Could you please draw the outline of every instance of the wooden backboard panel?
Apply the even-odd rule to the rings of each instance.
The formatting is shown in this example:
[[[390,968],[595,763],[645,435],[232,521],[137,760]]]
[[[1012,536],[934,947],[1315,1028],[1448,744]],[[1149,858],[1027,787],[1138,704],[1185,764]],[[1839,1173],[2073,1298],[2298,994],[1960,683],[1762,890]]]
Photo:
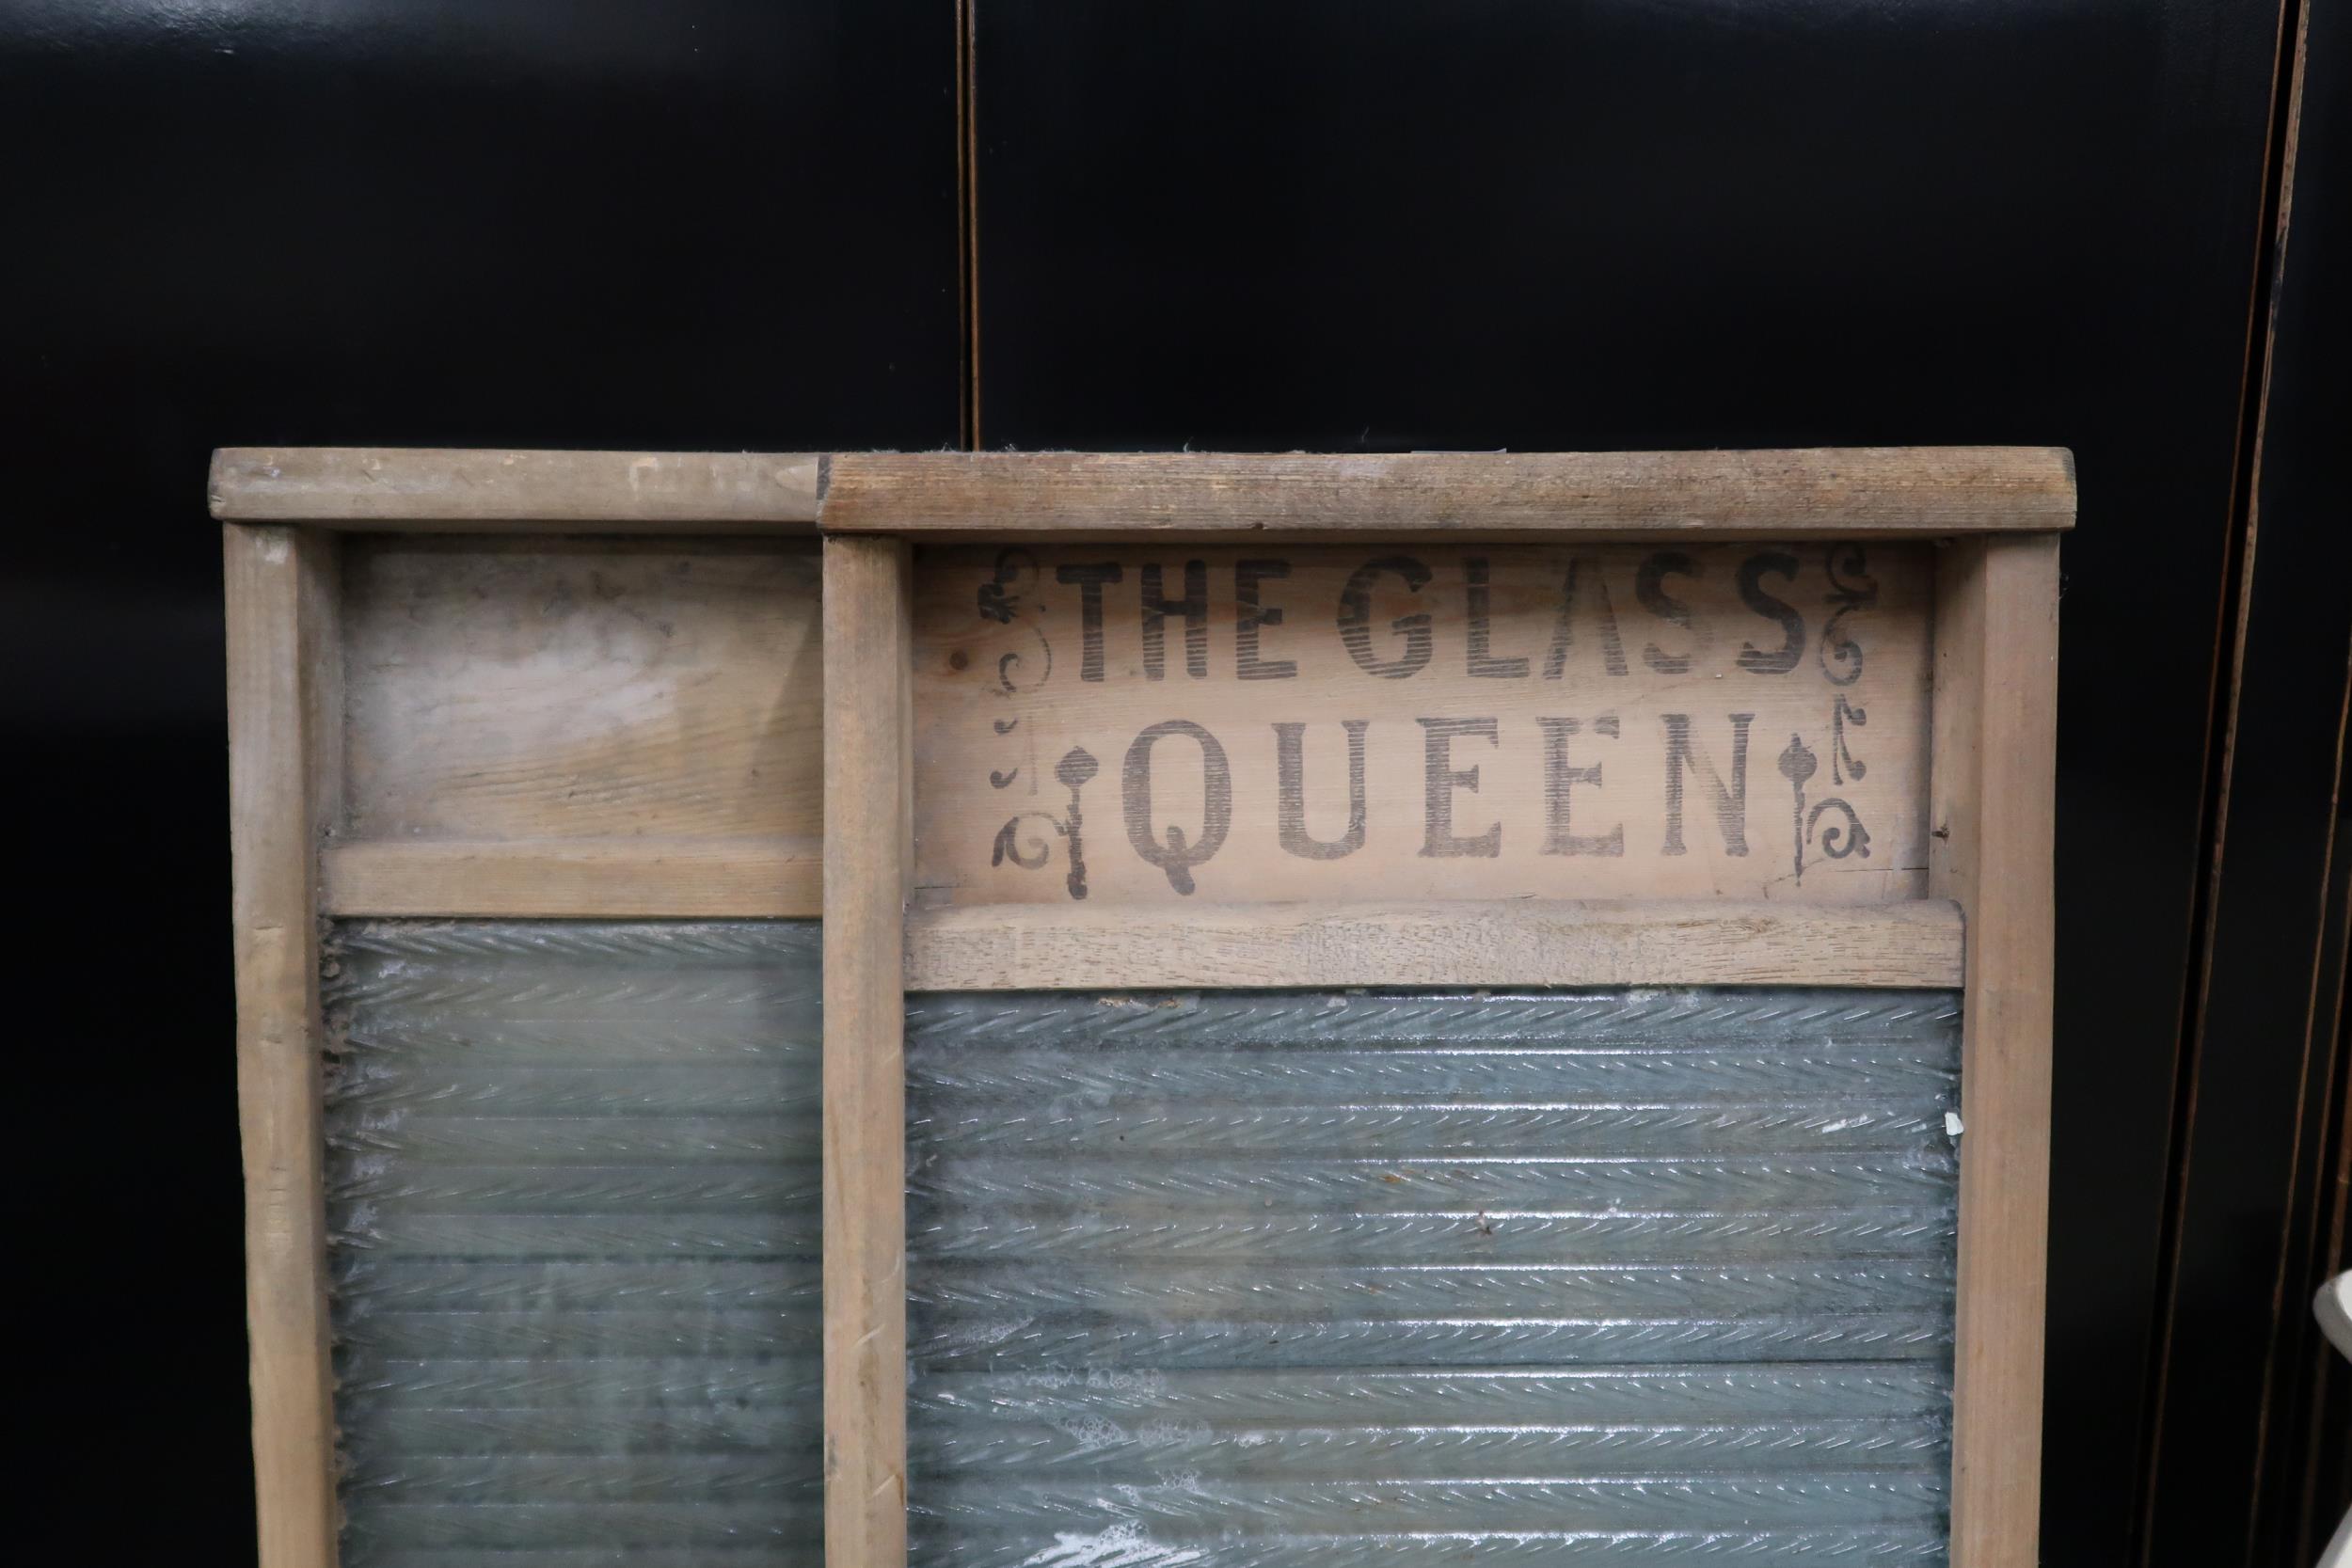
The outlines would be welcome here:
[[[441,541],[392,535],[355,541],[345,558],[347,765],[344,833],[374,842],[814,837],[820,832],[822,679],[816,543]]]
[[[918,557],[915,592],[915,824],[918,904],[1643,896],[1856,902],[1918,897],[1924,891],[1933,556],[1931,546],[1883,543],[1488,546],[1414,543],[1185,548],[1132,540],[1100,545],[943,547]]]

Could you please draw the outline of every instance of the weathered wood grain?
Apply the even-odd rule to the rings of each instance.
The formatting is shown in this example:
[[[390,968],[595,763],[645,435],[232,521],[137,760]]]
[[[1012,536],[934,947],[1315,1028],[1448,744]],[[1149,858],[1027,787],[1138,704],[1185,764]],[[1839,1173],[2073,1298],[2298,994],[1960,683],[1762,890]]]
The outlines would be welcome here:
[[[910,861],[911,622],[909,550],[901,541],[843,539],[824,546],[823,621],[826,645],[824,866],[823,1256],[826,1560],[834,1568],[902,1568],[906,1557],[906,1353],[903,936]]]
[[[1883,987],[1952,987],[1962,979],[1963,933],[1957,908],[1943,900],[1912,900],[1883,906],[1795,906],[1759,903],[1503,900],[1410,904],[1217,905],[1176,909],[1116,905],[973,906],[915,911],[907,922],[906,986],[918,990],[1400,986],[1821,985]]]
[[[671,918],[812,918],[821,913],[822,855],[818,839],[636,838],[504,841],[432,840],[351,841],[329,847],[322,856],[322,899],[326,912],[340,916],[632,919]]]
[[[809,531],[818,513],[823,458],[808,453],[706,453],[371,448],[225,448],[214,454],[210,482],[211,514],[223,521],[290,522],[376,531],[550,532],[612,531]]]
[[[1155,550],[1127,539],[1089,546],[926,550],[916,563],[917,900],[931,903],[1320,901],[1617,897],[1883,903],[1924,891],[1931,551],[1921,545],[1459,546],[1444,544]],[[1166,606],[1199,590],[1198,615]]]
[[[817,837],[821,826],[822,657],[815,541],[764,544],[422,540],[353,540],[347,558],[348,794],[343,833],[358,840],[513,840],[707,837],[730,840]]]
[[[333,1568],[337,1552],[329,1332],[326,1296],[315,852],[332,813],[338,753],[337,550],[334,540],[286,528],[223,528],[230,787],[231,910],[237,1002],[237,1083],[246,1196],[245,1245],[259,1552],[261,1568]]]
[[[1144,531],[1168,538],[1299,537],[1334,531],[1465,539],[1660,535],[1694,538],[1939,534],[2071,528],[2075,505],[2072,458],[2063,449],[1953,447],[1677,452],[1323,454],[845,453],[832,458],[820,522],[827,531],[1048,539]]]
[[[1948,550],[1939,574],[1930,892],[1959,901],[1967,922],[1951,1559],[1955,1568],[2029,1568],[2037,1561],[2049,1169],[2052,1019],[2054,800],[2058,560],[2056,536],[1963,541]]]

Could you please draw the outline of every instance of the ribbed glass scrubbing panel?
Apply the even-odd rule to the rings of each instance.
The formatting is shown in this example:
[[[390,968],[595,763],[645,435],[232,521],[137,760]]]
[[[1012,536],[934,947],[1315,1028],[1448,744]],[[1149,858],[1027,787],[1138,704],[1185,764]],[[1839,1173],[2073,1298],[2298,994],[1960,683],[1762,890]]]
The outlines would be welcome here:
[[[816,923],[364,922],[340,924],[328,948],[327,1189],[346,1568],[660,1568],[820,1562],[819,928]]]
[[[1670,1562],[1939,1564],[1947,1552],[1958,1164],[1944,1116],[1957,1107],[1960,1007],[1957,993],[1762,989],[1498,993],[935,994],[909,999],[911,1549],[925,1568],[1242,1568]]]

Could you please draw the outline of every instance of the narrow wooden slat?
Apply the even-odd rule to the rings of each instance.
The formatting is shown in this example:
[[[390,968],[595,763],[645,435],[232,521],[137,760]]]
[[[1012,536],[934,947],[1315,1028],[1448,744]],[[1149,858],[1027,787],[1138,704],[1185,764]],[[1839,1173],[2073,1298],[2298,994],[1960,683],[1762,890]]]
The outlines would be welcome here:
[[[351,842],[331,847],[321,858],[325,912],[335,915],[548,918],[807,918],[821,913],[822,853],[817,841],[795,839],[580,839],[577,840]]]
[[[2075,504],[2072,457],[2060,448],[1908,448],[1623,453],[1327,455],[1004,453],[838,454],[832,459],[821,520],[827,531],[1042,539],[1136,533],[1166,540],[1327,534],[1409,534],[1433,539],[1537,539],[1596,534],[1681,537],[1926,535],[2072,527]]]
[[[210,483],[211,513],[223,521],[290,522],[384,531],[804,531],[817,516],[822,460],[818,454],[710,453],[342,448],[226,448],[214,454]]]
[[[315,850],[334,809],[339,692],[335,541],[288,529],[228,527],[224,531],[239,1108],[245,1183],[248,1331],[260,1561],[263,1568],[332,1568],[337,1551],[328,1323],[326,1307]]]
[[[909,990],[1591,985],[1842,985],[1882,987],[1954,987],[1961,982],[1963,934],[1957,908],[1942,900],[1859,906],[1804,906],[1758,903],[1508,900],[1395,904],[1279,904],[1167,908],[1133,905],[979,905],[917,911],[909,918],[905,980]]]
[[[2049,535],[1963,541],[1950,550],[1939,573],[1930,891],[1961,903],[1967,925],[1951,1561],[1955,1568],[2029,1568],[2037,1561],[2050,1121],[2055,730],[2058,618],[2058,540]]]
[[[826,1560],[834,1568],[901,1568],[906,1555],[906,1389],[902,947],[911,867],[912,605],[910,551],[900,540],[843,539],[824,546],[825,745],[823,1171]]]

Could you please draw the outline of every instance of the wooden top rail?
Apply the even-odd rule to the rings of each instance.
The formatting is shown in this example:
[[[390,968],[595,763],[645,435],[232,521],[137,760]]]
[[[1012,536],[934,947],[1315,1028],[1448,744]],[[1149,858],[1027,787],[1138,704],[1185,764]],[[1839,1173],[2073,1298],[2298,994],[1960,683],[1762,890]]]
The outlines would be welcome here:
[[[809,532],[817,517],[824,458],[815,454],[711,453],[338,448],[226,448],[215,452],[210,478],[211,513],[225,523],[288,523],[387,531],[509,531],[520,524],[549,532]]]
[[[1049,539],[1123,531],[1176,542],[1351,534],[1536,541],[1596,534],[1683,538],[1903,536],[2061,531],[2074,525],[2075,488],[2071,454],[2057,448],[1952,447],[1605,453],[1215,454],[983,453],[673,453],[335,448],[228,448],[214,455],[210,510],[218,520],[395,531],[792,532],[819,523],[827,532]]]
[[[821,521],[826,531],[1050,539],[1118,532],[1180,541],[1310,535],[1341,531],[1441,539],[1535,540],[1602,533],[1692,538],[1893,536],[2070,529],[2076,505],[2072,456],[2062,449],[1957,447],[1609,453],[1214,454],[970,453],[838,454],[831,460]]]

